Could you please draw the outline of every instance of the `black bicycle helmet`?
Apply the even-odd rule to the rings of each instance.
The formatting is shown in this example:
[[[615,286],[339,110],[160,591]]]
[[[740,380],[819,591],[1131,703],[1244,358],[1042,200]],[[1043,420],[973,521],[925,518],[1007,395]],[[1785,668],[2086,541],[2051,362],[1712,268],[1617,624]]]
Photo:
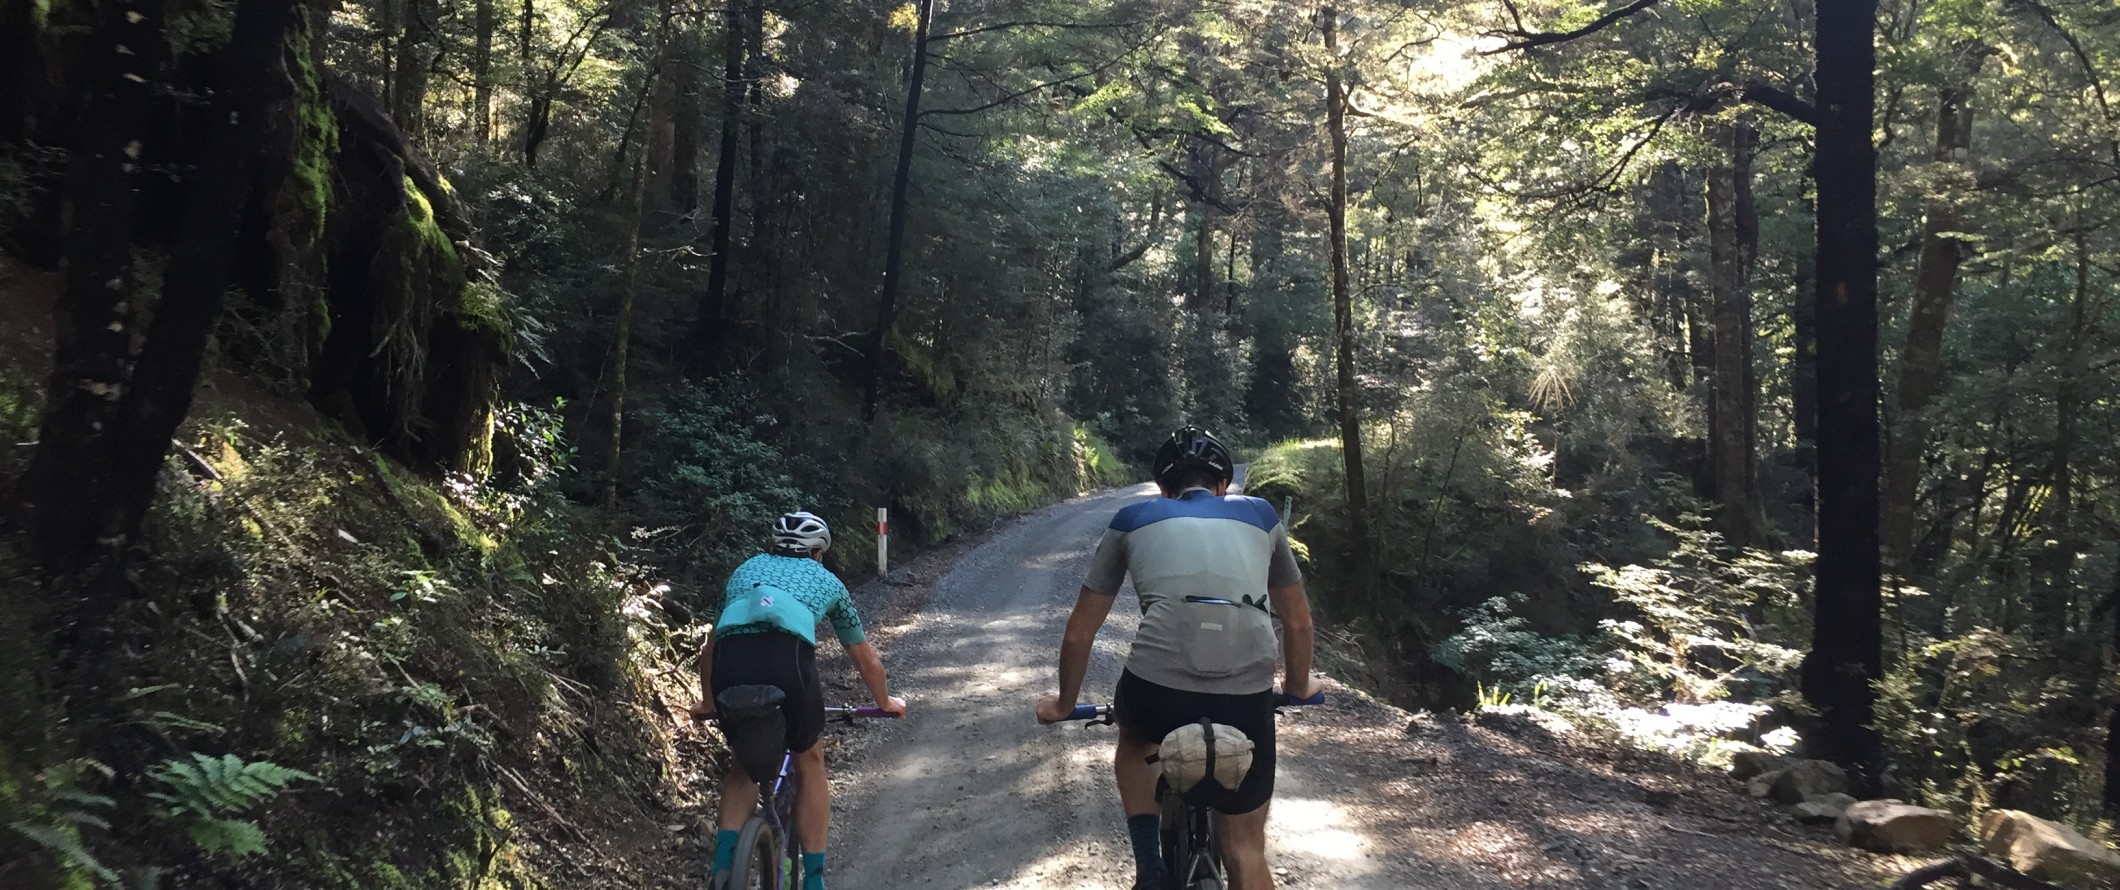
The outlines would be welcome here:
[[[1227,448],[1209,432],[1198,427],[1186,426],[1173,433],[1157,451],[1152,468],[1152,476],[1161,484],[1176,471],[1186,468],[1199,468],[1208,471],[1217,482],[1227,483],[1233,479],[1234,458]]]

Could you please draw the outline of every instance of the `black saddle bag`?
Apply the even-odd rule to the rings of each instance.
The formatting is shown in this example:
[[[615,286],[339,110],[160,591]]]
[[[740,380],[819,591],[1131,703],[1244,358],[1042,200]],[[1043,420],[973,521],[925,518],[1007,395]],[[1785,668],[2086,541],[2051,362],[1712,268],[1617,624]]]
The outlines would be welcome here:
[[[769,785],[778,775],[786,749],[787,724],[783,706],[786,700],[786,693],[778,687],[763,685],[730,686],[716,696],[717,712],[726,741],[738,765],[757,783]]]

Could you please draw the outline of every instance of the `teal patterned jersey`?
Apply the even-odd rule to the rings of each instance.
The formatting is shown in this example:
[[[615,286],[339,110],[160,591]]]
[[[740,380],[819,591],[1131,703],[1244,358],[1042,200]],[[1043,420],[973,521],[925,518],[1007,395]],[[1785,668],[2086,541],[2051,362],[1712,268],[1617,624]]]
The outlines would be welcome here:
[[[814,559],[765,553],[749,559],[733,572],[725,588],[724,611],[747,593],[761,585],[777,588],[791,595],[809,612],[812,628],[817,620],[829,619],[842,646],[854,646],[865,641],[865,632],[847,587],[827,568]],[[799,637],[808,636],[797,630],[763,622],[716,628],[716,637],[785,630]]]

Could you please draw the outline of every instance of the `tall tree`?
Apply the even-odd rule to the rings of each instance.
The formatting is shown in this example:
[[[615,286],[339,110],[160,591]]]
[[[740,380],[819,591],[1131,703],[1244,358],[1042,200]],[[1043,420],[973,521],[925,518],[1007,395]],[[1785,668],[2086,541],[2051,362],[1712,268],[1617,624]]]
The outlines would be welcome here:
[[[1354,575],[1360,596],[1367,596],[1374,564],[1370,531],[1371,521],[1363,459],[1361,422],[1355,368],[1355,339],[1348,265],[1346,212],[1347,208],[1346,154],[1348,139],[1346,125],[1347,98],[1339,54],[1337,7],[1328,4],[1317,15],[1326,50],[1327,126],[1330,143],[1331,186],[1328,202],[1336,349],[1336,401],[1341,440],[1350,532],[1352,538]]]
[[[497,24],[493,0],[476,0],[474,19],[474,38],[472,58],[474,136],[478,146],[482,151],[490,144],[493,120],[493,46]]]
[[[889,338],[895,319],[904,262],[904,241],[912,158],[919,130],[921,96],[927,68],[929,39],[935,0],[918,0],[912,56],[896,164],[893,175],[885,264],[878,298],[876,323],[870,335],[867,353],[869,366],[862,411],[863,421],[872,421],[876,415],[889,369]]]
[[[1707,176],[1707,227],[1709,231],[1713,300],[1708,328],[1713,341],[1712,372],[1708,400],[1710,465],[1722,528],[1729,543],[1741,547],[1756,544],[1765,529],[1756,484],[1756,374],[1752,353],[1753,337],[1751,267],[1757,248],[1757,221],[1752,199],[1751,168],[1754,132],[1747,121],[1716,127],[1718,159]]]
[[[720,130],[711,214],[709,273],[706,292],[699,314],[697,339],[703,344],[716,334],[724,310],[733,237],[734,187],[746,76],[746,29],[741,6],[731,1],[724,12],[724,56]]]
[[[1873,140],[1876,0],[1842,0],[1818,5],[1815,24],[1817,103],[1816,163],[1818,232],[1816,309],[1818,344],[1817,553],[1812,646],[1803,663],[1802,690],[1824,721],[1814,739],[1822,755],[1845,768],[1858,789],[1875,790],[1882,757],[1881,738],[1874,724],[1875,683],[1882,677],[1881,571],[1880,567],[1877,270],[1877,158]]]
[[[1897,396],[1884,468],[1883,543],[1886,564],[1897,575],[1906,576],[1914,543],[1915,509],[1930,426],[1928,410],[1942,382],[1941,355],[1944,335],[1955,297],[1960,267],[1971,248],[1964,235],[1963,203],[1971,181],[1969,155],[1973,133],[1973,77],[1992,48],[1969,41],[1955,50],[1966,62],[1961,76],[1940,88],[1932,166],[1958,174],[1943,178],[1927,201],[1906,338],[1901,352]]]

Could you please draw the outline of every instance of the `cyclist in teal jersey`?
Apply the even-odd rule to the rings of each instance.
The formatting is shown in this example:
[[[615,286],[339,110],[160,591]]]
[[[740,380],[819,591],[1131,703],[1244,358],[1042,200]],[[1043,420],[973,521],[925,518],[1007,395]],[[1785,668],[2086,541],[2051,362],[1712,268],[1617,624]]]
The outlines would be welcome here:
[[[773,525],[774,550],[753,557],[734,571],[726,585],[724,609],[697,662],[704,699],[690,710],[696,718],[712,715],[720,693],[737,686],[767,686],[780,688],[786,728],[785,751],[794,752],[798,772],[796,830],[803,852],[804,890],[824,890],[824,861],[830,811],[829,788],[819,741],[825,718],[822,690],[815,666],[816,626],[828,619],[838,640],[857,667],[878,708],[897,717],[905,716],[906,702],[889,694],[887,674],[865,633],[846,586],[820,561],[832,542],[829,527],[821,518],[804,511],[781,516]],[[721,876],[733,866],[739,829],[755,808],[759,787],[743,768],[733,767],[722,784],[713,872]]]

